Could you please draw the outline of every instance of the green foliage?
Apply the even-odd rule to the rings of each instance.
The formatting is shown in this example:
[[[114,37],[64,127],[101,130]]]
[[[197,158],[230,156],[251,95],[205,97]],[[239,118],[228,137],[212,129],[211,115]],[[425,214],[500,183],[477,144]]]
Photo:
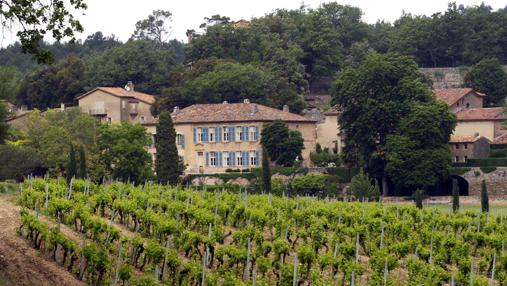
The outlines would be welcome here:
[[[373,200],[378,198],[380,196],[380,192],[379,187],[377,183],[372,184],[372,181],[366,173],[361,169],[358,174],[354,176],[351,180],[349,189],[349,193],[353,196],[358,200],[367,199]]]
[[[471,169],[472,168],[464,167],[452,167],[450,170],[449,174],[454,175],[462,175],[470,171]]]
[[[75,97],[83,93],[85,84],[84,80],[86,68],[83,60],[75,56],[70,56],[55,64],[43,67],[28,74],[24,79],[21,85],[19,93],[17,95],[17,102],[26,105],[31,108],[37,107],[42,109],[58,107],[62,103],[76,105]]]
[[[272,191],[272,185],[270,164],[268,155],[265,147],[263,147],[262,150],[262,168],[263,188],[264,192],[269,193]]]
[[[153,178],[151,166],[152,160],[150,155],[145,148],[149,143],[149,137],[144,127],[140,125],[135,125],[127,123],[111,125],[104,124],[99,127],[99,134],[97,143],[100,151],[101,149],[101,155],[100,159],[102,163],[114,179],[118,179],[126,181],[129,180],[136,183],[141,183]]]
[[[329,152],[329,150],[321,150],[323,149],[316,148],[316,151],[310,153],[310,159],[315,165],[316,166],[320,167],[339,166],[340,164],[340,155]],[[317,145],[318,148],[321,145]]]
[[[423,191],[420,189],[416,189],[415,193],[414,194],[414,198],[415,204],[418,209],[422,209],[423,207]]]
[[[277,164],[286,167],[293,166],[296,159],[301,156],[301,152],[304,147],[304,141],[300,132],[291,130],[290,131],[285,122],[277,120],[270,123],[265,124],[261,133],[261,143],[266,150],[271,160]]]
[[[67,165],[66,171],[67,183],[70,183],[71,179],[76,177],[77,173],[77,167],[75,150],[73,145],[71,144],[69,149]]]
[[[46,168],[43,160],[36,150],[30,147],[7,145],[0,145],[0,158],[2,158],[2,164],[0,164],[0,180],[14,179],[19,181],[30,174],[39,175],[44,175]]]
[[[486,182],[484,179],[481,184],[481,208],[482,212],[489,212],[489,200],[487,187]]]
[[[45,49],[41,48],[40,44],[46,34],[51,35],[57,42],[67,38],[74,40],[74,32],[82,32],[83,28],[80,23],[71,13],[71,11],[85,10],[87,6],[83,0],[78,0],[67,2],[62,0],[50,1],[32,1],[6,1],[2,5],[0,12],[3,19],[3,26],[7,25],[7,23],[18,24],[19,30],[16,34],[20,41],[23,52],[30,53],[40,63],[46,63],[52,60],[51,53]]]
[[[6,122],[6,120],[9,114],[8,113],[7,107],[5,103],[4,102],[0,100],[0,144],[3,144],[8,136],[9,126]]]
[[[0,66],[0,100],[7,100],[13,102],[18,94],[22,77],[22,75],[16,67],[12,66]]]
[[[452,182],[452,196],[453,198],[452,203],[452,207],[454,212],[458,211],[460,206],[459,197],[459,188],[458,183],[456,179],[453,179]]]
[[[481,167],[480,168],[480,169],[482,172],[488,174],[486,173],[490,173],[496,170],[497,168],[498,167],[490,166],[483,166]]]
[[[292,187],[296,194],[303,195],[317,195],[323,192],[325,185],[326,176],[313,173],[309,174],[295,177],[292,181]]]
[[[497,59],[489,59],[484,59],[475,65],[465,78],[465,85],[479,92],[485,93],[487,95],[484,99],[485,106],[503,106],[507,92],[507,74],[503,69],[501,62]]]
[[[82,179],[86,179],[87,177],[86,155],[84,146],[80,146],[79,151],[79,168],[77,173],[77,177]]]
[[[273,178],[271,182],[272,188],[272,192],[274,195],[281,196],[284,194],[287,194],[287,186],[285,182],[279,178]]]
[[[453,166],[458,167],[503,167],[507,166],[507,158],[470,158],[472,159],[467,159],[467,161],[465,162],[453,163]]]
[[[155,162],[155,169],[159,183],[164,184],[169,184],[176,185],[179,181],[179,177],[182,172],[180,168],[178,152],[176,145],[176,132],[173,125],[170,112],[161,112],[159,118],[159,122],[156,127],[156,132],[157,136],[155,144],[157,150]]]
[[[151,15],[149,15],[147,19],[141,20],[136,23],[136,28],[132,36],[133,39],[154,41],[158,46],[161,46],[169,40],[168,38],[172,29],[166,24],[171,21],[172,15],[170,11],[158,10],[154,10]]]

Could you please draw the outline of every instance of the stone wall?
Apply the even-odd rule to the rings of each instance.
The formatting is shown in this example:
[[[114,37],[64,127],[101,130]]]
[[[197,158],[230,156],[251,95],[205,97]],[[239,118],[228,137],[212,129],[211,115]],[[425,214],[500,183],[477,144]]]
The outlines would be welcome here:
[[[464,83],[464,78],[471,68],[472,67],[445,67],[441,68],[421,68],[420,71],[424,73],[430,77],[433,82],[433,88],[436,89],[456,87],[462,87]],[[504,70],[507,70],[507,66],[504,66]]]
[[[507,167],[497,167],[496,170],[489,173],[485,173],[479,168],[473,168],[468,172],[461,176],[468,181],[469,185],[469,196],[480,196],[481,188],[482,181],[485,180],[487,185],[489,197],[492,198],[507,198]]]

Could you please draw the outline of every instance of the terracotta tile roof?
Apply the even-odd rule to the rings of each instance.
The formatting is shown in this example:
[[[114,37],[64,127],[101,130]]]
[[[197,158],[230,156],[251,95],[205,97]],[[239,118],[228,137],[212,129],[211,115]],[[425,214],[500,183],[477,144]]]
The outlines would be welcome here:
[[[462,109],[456,113],[457,119],[459,121],[489,121],[487,120],[498,121],[504,120],[507,118],[502,107],[494,107],[490,108],[476,108]]]
[[[196,104],[180,110],[176,113],[173,113],[173,123],[194,123],[217,122],[244,122],[261,121],[265,122],[280,119],[287,122],[315,123],[316,120],[306,118],[300,115],[253,103],[225,103],[221,104]]]
[[[149,104],[153,104],[155,101],[155,97],[152,95],[136,91],[129,91],[123,88],[119,87],[97,87],[93,89],[78,97],[77,98],[78,100],[92,93],[97,90],[101,90],[102,91],[118,97],[129,98],[134,98]]]
[[[482,136],[464,135],[451,135],[450,138],[449,143],[472,143],[482,138],[486,138]]]
[[[471,88],[448,88],[444,89],[437,89],[433,90],[433,92],[437,98],[443,101],[449,106],[453,105],[455,103],[460,99],[471,92],[475,93],[478,96],[482,97],[486,96],[485,94],[475,91]]]
[[[505,145],[507,145],[507,133],[503,134],[495,138],[494,139],[492,144]]]

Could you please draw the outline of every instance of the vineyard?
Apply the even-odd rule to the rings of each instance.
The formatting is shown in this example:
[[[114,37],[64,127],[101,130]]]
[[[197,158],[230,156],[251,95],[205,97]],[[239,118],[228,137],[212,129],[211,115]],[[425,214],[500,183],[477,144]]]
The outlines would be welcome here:
[[[369,285],[507,285],[507,255],[506,251],[507,225],[502,214],[494,215],[472,211],[445,211],[429,208],[420,210],[411,205],[385,204],[381,202],[348,202],[310,197],[273,196],[269,194],[250,194],[246,192],[204,191],[150,184],[139,186],[117,182],[100,186],[83,180],[74,180],[68,185],[62,180],[32,179],[25,181],[20,196],[22,222],[18,233],[28,240],[34,248],[51,258],[81,280],[93,285]],[[72,228],[78,235],[74,237],[64,235],[58,228],[62,224]],[[54,227],[41,220],[43,216],[55,222]]]

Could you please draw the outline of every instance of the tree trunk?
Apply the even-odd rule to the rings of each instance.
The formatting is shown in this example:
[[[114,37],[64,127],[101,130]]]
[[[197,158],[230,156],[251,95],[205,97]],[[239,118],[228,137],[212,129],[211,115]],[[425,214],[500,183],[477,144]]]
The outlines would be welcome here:
[[[388,186],[387,182],[387,178],[385,174],[382,177],[382,195],[384,196],[388,196],[389,194]]]

